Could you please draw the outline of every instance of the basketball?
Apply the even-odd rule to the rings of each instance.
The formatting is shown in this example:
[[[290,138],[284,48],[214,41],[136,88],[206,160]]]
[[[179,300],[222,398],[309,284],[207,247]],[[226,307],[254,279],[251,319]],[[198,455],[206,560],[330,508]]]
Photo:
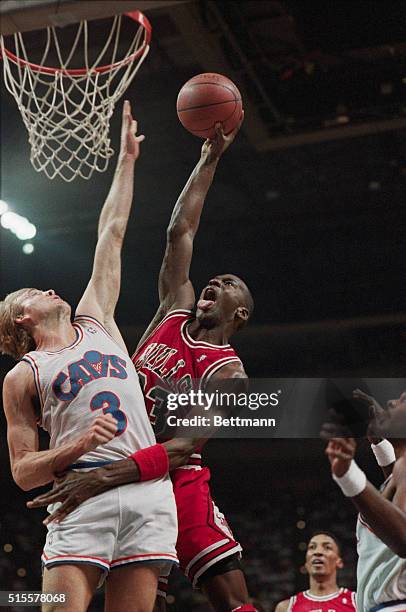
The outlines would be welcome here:
[[[240,92],[234,83],[224,75],[213,73],[204,73],[195,76],[186,82],[179,92],[177,100],[177,114],[182,125],[190,132],[198,137],[213,139],[215,135],[215,123],[221,123],[225,134],[230,133],[237,126],[242,114],[242,101]]]

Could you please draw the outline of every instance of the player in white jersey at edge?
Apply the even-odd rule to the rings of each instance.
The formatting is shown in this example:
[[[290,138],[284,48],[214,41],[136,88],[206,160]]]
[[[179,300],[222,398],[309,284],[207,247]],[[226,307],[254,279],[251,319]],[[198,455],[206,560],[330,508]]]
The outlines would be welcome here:
[[[100,216],[98,237],[91,279],[80,301],[72,325],[70,306],[52,290],[24,289],[9,295],[0,305],[0,350],[21,360],[6,376],[3,387],[4,408],[8,426],[8,440],[13,478],[22,489],[28,490],[51,482],[57,474],[67,469],[94,466],[131,456],[145,468],[143,482],[123,486],[90,499],[63,521],[49,525],[42,558],[44,567],[43,592],[67,593],[67,604],[44,604],[43,610],[62,609],[71,612],[86,611],[97,586],[108,572],[106,588],[106,611],[111,612],[151,612],[155,601],[158,575],[167,572],[177,560],[175,548],[177,533],[176,510],[171,481],[167,475],[151,480],[151,464],[158,459],[147,454],[158,447],[146,411],[137,375],[114,320],[114,312],[120,289],[120,265],[121,249],[133,198],[134,165],[144,136],[136,136],[137,124],[132,118],[130,106],[128,100],[124,103],[120,154],[113,182]],[[50,450],[39,451],[37,423],[49,431]]]
[[[355,461],[356,442],[353,438],[337,437],[331,438],[326,450],[331,466],[333,478],[341,488],[345,496],[350,497],[359,512],[357,527],[357,549],[359,558],[357,568],[357,612],[406,612],[406,391],[398,399],[389,401],[386,410],[380,409],[371,397],[357,390],[353,395],[359,399],[369,399],[375,414],[373,426],[375,432],[380,434],[380,439],[376,439],[372,447],[378,463],[382,468],[386,478],[379,492],[368,480]],[[324,428],[325,433],[332,429],[332,424]]]

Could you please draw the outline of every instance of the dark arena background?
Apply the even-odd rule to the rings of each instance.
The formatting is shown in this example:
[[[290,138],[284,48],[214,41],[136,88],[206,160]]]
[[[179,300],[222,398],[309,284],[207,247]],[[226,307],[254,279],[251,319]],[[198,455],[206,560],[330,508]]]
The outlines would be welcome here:
[[[176,96],[183,83],[196,74],[210,71],[228,75],[241,89],[246,118],[240,134],[222,159],[207,200],[196,242],[191,276],[198,292],[215,273],[232,272],[246,280],[256,301],[253,320],[233,341],[250,377],[403,377],[406,364],[406,313],[404,281],[406,274],[406,3],[402,0],[336,0],[156,1],[116,2],[145,11],[153,27],[150,53],[124,97],[129,99],[141,133],[147,136],[136,166],[135,199],[123,253],[123,282],[117,317],[131,352],[158,306],[157,279],[165,242],[165,231],[174,202],[198,159],[201,141],[184,130],[176,116]],[[212,469],[212,493],[244,549],[243,562],[250,592],[260,610],[272,611],[278,601],[308,586],[303,564],[307,540],[313,531],[327,528],[342,541],[345,567],[338,576],[340,585],[356,589],[355,511],[332,481],[322,440],[250,440],[210,440],[205,451],[206,464]],[[98,216],[113,175],[115,157],[105,173],[68,183],[36,173],[30,164],[28,138],[15,102],[3,86],[1,90],[1,198],[14,211],[28,218],[37,227],[32,253],[24,253],[22,240],[0,226],[0,297],[21,287],[51,288],[75,306],[90,274]],[[12,481],[8,456],[5,418],[1,411],[0,586],[2,590],[40,590],[44,511],[28,511],[24,503],[39,492],[23,493]],[[208,612],[204,598],[175,571],[167,604],[170,612]],[[82,2],[2,2],[2,19],[9,20],[28,5],[46,5],[50,12]],[[382,481],[367,441],[360,440],[358,460],[374,484]],[[112,146],[118,151],[121,100],[111,124]],[[0,358],[0,379],[11,369],[12,360]],[[89,610],[103,610],[103,593],[98,592]],[[34,53],[36,35],[29,33]]]

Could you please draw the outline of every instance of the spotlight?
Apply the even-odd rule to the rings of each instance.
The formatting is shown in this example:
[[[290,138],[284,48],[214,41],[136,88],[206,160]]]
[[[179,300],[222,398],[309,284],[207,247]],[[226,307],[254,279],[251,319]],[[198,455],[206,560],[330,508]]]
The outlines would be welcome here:
[[[34,245],[31,243],[25,243],[22,248],[23,253],[27,255],[29,255],[33,253],[34,249]]]

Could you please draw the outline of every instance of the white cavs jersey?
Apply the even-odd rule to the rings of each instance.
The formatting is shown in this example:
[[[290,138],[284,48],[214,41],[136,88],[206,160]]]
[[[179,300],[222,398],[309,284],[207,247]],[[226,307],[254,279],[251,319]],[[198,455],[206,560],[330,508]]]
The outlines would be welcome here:
[[[363,518],[359,515],[357,525],[357,549],[359,558],[357,569],[357,611],[366,612],[386,602],[400,602],[406,600],[406,560],[399,557],[385,544],[377,537]],[[398,609],[406,610],[406,602]],[[396,609],[391,607],[387,610]]]
[[[79,461],[117,460],[121,459],[138,450],[155,444],[155,437],[147,415],[138,376],[130,358],[116,343],[102,326],[93,318],[86,316],[78,316],[74,322],[77,338],[72,345],[55,352],[43,351],[33,351],[23,356],[23,361],[28,362],[32,369],[41,406],[41,425],[50,435],[50,448],[54,448],[68,442],[86,432],[97,415],[110,413],[118,420],[118,431],[113,440],[82,456]]]
[[[77,335],[75,343],[57,352],[32,351],[23,358],[32,368],[41,405],[41,424],[50,434],[50,449],[71,441],[87,431],[97,415],[110,413],[118,420],[118,430],[113,440],[80,457],[74,468],[89,467],[124,458],[136,451],[155,444],[155,437],[148,418],[137,374],[129,356],[117,345],[100,323],[88,316],[77,316],[73,325]],[[147,563],[156,565],[163,574],[168,574],[173,563],[177,563],[176,549],[177,525],[176,507],[170,477],[166,476],[159,479],[138,483],[132,483],[107,491],[85,501],[59,523],[50,522],[42,555],[43,565],[47,568],[68,563],[94,565],[106,573],[112,569],[131,564]],[[56,506],[51,506],[48,511],[53,512]]]

